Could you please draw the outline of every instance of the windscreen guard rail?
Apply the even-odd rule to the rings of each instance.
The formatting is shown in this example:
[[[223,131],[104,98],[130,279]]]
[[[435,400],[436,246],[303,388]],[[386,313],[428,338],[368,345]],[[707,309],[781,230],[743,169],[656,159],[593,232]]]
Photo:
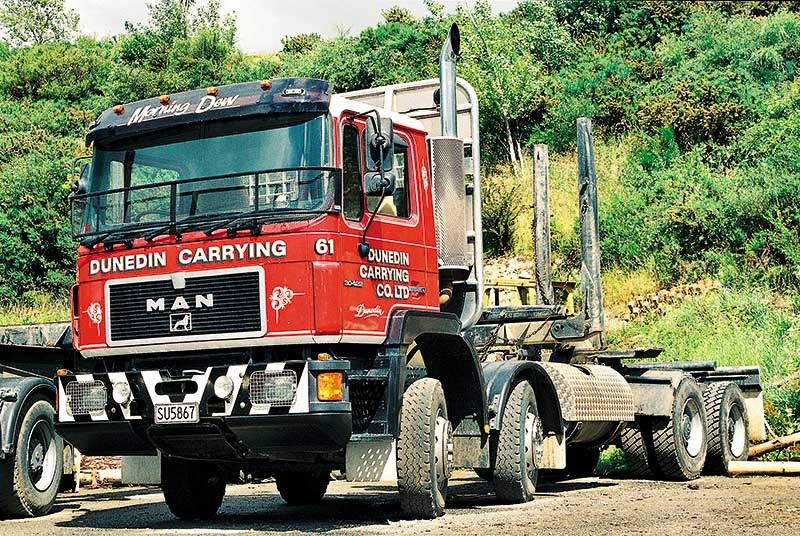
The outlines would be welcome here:
[[[341,169],[327,166],[296,166],[298,167],[264,169],[245,173],[235,173],[188,179],[183,179],[111,189],[96,192],[74,193],[71,199],[71,215],[73,239],[78,240],[107,235],[108,233],[146,231],[157,227],[169,225],[174,229],[183,224],[200,222],[209,223],[240,216],[244,218],[250,215],[257,216],[303,214],[304,210],[299,208],[277,209],[272,208],[265,211],[259,204],[262,187],[267,196],[277,196],[291,192],[279,192],[271,194],[265,190],[272,185],[268,180],[262,183],[259,179],[270,174],[315,171],[330,173],[333,187],[328,190],[321,207],[304,212],[309,214],[328,213],[339,213],[335,205],[340,199],[340,179]],[[169,220],[150,221],[139,224],[128,222],[122,222],[117,226],[100,229],[99,220],[101,211],[97,210],[95,217],[97,218],[95,230],[88,232],[80,232],[80,227],[84,225],[84,212],[89,207],[88,200],[116,194],[128,195],[132,192],[161,189],[169,187]],[[244,177],[256,177],[253,183],[196,191],[205,194],[234,190],[247,190],[253,201],[252,210],[232,211],[207,214],[191,214],[178,220],[177,206],[179,195],[186,195],[178,192],[179,186]],[[321,174],[310,180],[297,180],[298,186],[311,184],[323,178]],[[123,203],[129,211],[131,201],[127,198]]]

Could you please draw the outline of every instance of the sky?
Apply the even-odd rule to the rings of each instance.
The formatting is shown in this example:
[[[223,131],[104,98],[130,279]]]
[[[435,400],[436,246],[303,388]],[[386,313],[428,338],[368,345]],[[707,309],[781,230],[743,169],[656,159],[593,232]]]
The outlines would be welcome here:
[[[252,54],[275,52],[281,49],[280,39],[287,35],[316,32],[325,37],[332,37],[341,32],[357,35],[362,29],[381,20],[381,11],[395,5],[399,5],[420,16],[428,13],[422,0],[221,0],[222,13],[236,12],[238,29],[237,35],[240,46],[245,53]],[[99,38],[123,33],[125,21],[143,23],[147,21],[147,0],[65,0],[66,7],[76,10],[80,16],[79,33]],[[494,11],[508,11],[517,4],[517,0],[489,0]],[[448,12],[454,10],[457,5],[473,4],[473,0],[438,0]],[[206,0],[198,0],[202,4]]]

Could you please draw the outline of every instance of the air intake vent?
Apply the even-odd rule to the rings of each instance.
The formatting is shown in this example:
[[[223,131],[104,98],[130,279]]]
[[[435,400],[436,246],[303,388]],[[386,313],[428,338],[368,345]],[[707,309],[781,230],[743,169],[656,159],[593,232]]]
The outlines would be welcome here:
[[[464,269],[470,266],[467,236],[466,201],[466,186],[464,172],[464,146],[461,138],[449,137],[431,137],[430,142],[435,213],[435,228],[440,260],[443,264],[440,268],[455,268]]]
[[[180,284],[174,284],[170,275],[129,282],[111,283],[108,287],[109,298],[110,344],[132,343],[139,344],[173,341],[209,339],[208,335],[225,335],[229,337],[262,336],[266,328],[263,313],[264,288],[262,271],[249,270],[204,272],[180,274]]]

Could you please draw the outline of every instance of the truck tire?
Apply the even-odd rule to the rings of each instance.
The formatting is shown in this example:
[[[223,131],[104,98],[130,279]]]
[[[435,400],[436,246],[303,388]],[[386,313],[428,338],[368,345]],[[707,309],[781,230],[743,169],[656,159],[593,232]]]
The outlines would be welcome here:
[[[600,458],[601,448],[595,447],[567,446],[566,451],[566,472],[572,478],[582,478],[592,476]]]
[[[674,396],[671,417],[666,419],[654,419],[651,430],[654,457],[658,470],[658,475],[670,480],[684,481],[696,479],[701,475],[706,458],[707,438],[706,417],[702,392],[694,378],[685,377],[680,382]]]
[[[222,503],[225,492],[227,478],[224,469],[215,463],[202,461],[189,461],[172,458],[162,457],[161,462],[161,485],[168,508],[177,517],[183,520],[208,520],[215,516]]]
[[[728,474],[728,465],[731,460],[746,461],[748,453],[748,419],[744,397],[739,387],[731,382],[712,383],[703,393],[707,421],[708,435],[707,456],[705,470],[706,474]]]
[[[637,421],[633,421],[628,423],[621,433],[620,438],[621,447],[624,453],[629,472],[633,475],[640,478],[650,478],[654,476],[652,468],[653,461],[652,446],[652,437],[649,426]]]
[[[276,485],[281,496],[288,505],[303,505],[316,504],[320,502],[325,494],[330,480],[330,471],[309,471],[307,472],[280,472],[275,474]]]
[[[452,428],[448,419],[445,398],[440,382],[432,378],[423,378],[416,381],[405,391],[400,420],[400,431],[397,443],[397,469],[400,504],[403,514],[412,518],[433,518],[443,515],[448,487],[448,480],[452,472],[453,464],[453,449]]]
[[[538,478],[538,472],[541,465],[543,433],[533,390],[528,382],[524,381],[515,386],[503,411],[502,425],[498,435],[493,480],[497,497],[501,501],[507,503],[524,503],[533,499]]]
[[[21,418],[17,431],[17,447],[14,455],[0,461],[0,514],[4,517],[33,517],[43,515],[50,511],[55,500],[63,470],[63,440],[54,432],[54,409],[50,402],[42,398],[37,397],[26,403],[20,414]]]

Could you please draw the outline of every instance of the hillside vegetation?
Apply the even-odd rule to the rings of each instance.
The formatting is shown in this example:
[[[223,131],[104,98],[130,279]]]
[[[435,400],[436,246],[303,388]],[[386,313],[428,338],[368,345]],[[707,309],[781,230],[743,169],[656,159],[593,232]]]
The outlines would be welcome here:
[[[398,6],[384,11],[384,20],[356,35],[343,34],[327,40],[314,33],[284,37],[282,51],[255,57],[244,55],[236,44],[236,17],[220,15],[219,1],[159,0],[151,6],[148,24],[127,26],[123,34],[102,40],[75,36],[76,13],[63,11],[63,0],[43,2],[58,12],[50,28],[10,26],[0,0],[0,25],[5,25],[7,42],[0,42],[0,303],[5,305],[4,322],[56,318],[66,314],[63,297],[72,281],[75,249],[70,237],[68,198],[72,159],[88,153],[81,136],[104,108],[123,102],[200,87],[287,75],[328,78],[339,92],[436,76],[438,51],[451,23],[458,22],[462,32],[462,55],[457,70],[479,91],[485,166],[485,240],[488,255],[530,254],[529,227],[533,144],[546,142],[550,146],[555,276],[576,279],[578,268],[575,120],[582,115],[593,119],[600,185],[601,233],[606,288],[612,310],[635,294],[707,277],[721,279],[727,291],[686,303],[664,317],[632,323],[611,337],[619,345],[665,345],[667,359],[715,359],[724,364],[762,363],[769,379],[799,368],[798,322],[800,275],[800,2],[697,2],[589,0],[522,0],[510,13],[494,14],[485,0],[450,13],[434,0],[426,0],[428,15],[419,18]],[[779,397],[786,416],[800,411],[797,393]]]

